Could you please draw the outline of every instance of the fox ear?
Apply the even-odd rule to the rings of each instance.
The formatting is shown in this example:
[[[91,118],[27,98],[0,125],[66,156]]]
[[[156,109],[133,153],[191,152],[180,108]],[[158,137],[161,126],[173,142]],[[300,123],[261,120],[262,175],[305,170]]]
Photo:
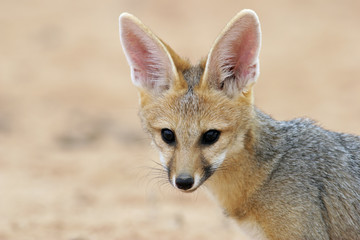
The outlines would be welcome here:
[[[171,80],[177,77],[177,73],[176,68],[170,54],[164,44],[144,25],[137,18],[132,15],[127,13],[120,14],[119,21],[120,39],[126,57],[131,69],[131,76],[133,84],[139,87],[154,93],[161,92],[169,88],[171,84]]]
[[[203,80],[207,84],[217,89],[222,90],[229,96],[233,96],[239,93],[248,91],[249,89],[257,79],[259,74],[259,53],[261,42],[261,32],[258,18],[255,12],[251,10],[243,10],[234,17],[227,25],[223,31],[216,40],[208,56],[205,69]]]

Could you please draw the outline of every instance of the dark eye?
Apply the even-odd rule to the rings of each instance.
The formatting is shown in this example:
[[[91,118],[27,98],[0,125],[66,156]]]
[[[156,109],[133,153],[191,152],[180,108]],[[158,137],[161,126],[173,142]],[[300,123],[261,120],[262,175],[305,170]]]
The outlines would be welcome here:
[[[161,130],[161,134],[163,141],[170,145],[174,144],[175,142],[175,134],[172,130],[165,128]]]
[[[213,144],[218,140],[220,135],[220,131],[216,130],[210,130],[206,132],[205,132],[202,137],[201,142],[201,144],[205,145],[209,145]]]

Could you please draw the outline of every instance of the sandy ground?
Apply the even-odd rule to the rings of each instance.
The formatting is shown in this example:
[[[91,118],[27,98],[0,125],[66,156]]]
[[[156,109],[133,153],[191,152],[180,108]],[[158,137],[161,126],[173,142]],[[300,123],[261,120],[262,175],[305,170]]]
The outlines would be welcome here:
[[[247,7],[256,10],[262,22],[263,36],[261,59],[261,75],[256,86],[256,105],[279,120],[303,116],[313,118],[323,126],[332,130],[360,134],[360,1],[350,1],[288,1],[169,1],[119,0],[89,1],[1,0],[0,6],[0,240],[58,239],[62,240],[119,239],[242,239],[242,235],[233,223],[223,217],[220,209],[203,188],[192,194],[183,194],[176,191],[152,169],[158,159],[157,153],[149,146],[150,141],[142,131],[137,115],[137,93],[130,80],[128,67],[118,39],[118,15],[125,10],[137,16],[181,55],[189,57],[193,62],[206,55],[218,33],[237,11]]]

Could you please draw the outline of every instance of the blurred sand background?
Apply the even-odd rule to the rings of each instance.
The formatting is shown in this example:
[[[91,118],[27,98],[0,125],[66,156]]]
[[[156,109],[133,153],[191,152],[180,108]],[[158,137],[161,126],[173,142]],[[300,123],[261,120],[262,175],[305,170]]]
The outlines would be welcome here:
[[[257,12],[261,20],[263,35],[261,58],[261,74],[256,87],[256,105],[274,117],[282,120],[305,116],[316,119],[324,128],[360,135],[360,1],[248,1],[189,1],[104,0],[100,1],[0,0],[0,240],[14,240],[49,239],[56,240],[185,239],[242,239],[242,235],[232,223],[223,217],[220,209],[203,188],[192,194],[183,194],[176,191],[153,171],[158,155],[150,146],[150,141],[142,131],[137,115],[137,93],[130,80],[129,69],[121,49],[118,34],[118,15],[125,10],[138,17],[182,56],[188,57],[194,62],[206,55],[217,35],[229,20],[242,8],[251,8]]]

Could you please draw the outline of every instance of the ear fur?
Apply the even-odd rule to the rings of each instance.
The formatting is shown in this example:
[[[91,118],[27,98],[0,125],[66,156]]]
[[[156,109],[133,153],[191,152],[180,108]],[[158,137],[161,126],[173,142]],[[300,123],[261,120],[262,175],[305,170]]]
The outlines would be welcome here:
[[[170,88],[172,81],[178,77],[177,69],[167,48],[140,20],[128,13],[122,13],[119,18],[120,41],[121,41],[124,52],[131,69],[131,77],[133,84],[152,93],[158,93]]]
[[[249,91],[259,76],[259,53],[261,42],[261,33],[259,19],[254,11],[246,9],[237,14],[227,25],[218,37],[215,42],[209,53],[206,64],[202,83],[214,88],[224,91],[227,95],[232,96],[241,93]]]

